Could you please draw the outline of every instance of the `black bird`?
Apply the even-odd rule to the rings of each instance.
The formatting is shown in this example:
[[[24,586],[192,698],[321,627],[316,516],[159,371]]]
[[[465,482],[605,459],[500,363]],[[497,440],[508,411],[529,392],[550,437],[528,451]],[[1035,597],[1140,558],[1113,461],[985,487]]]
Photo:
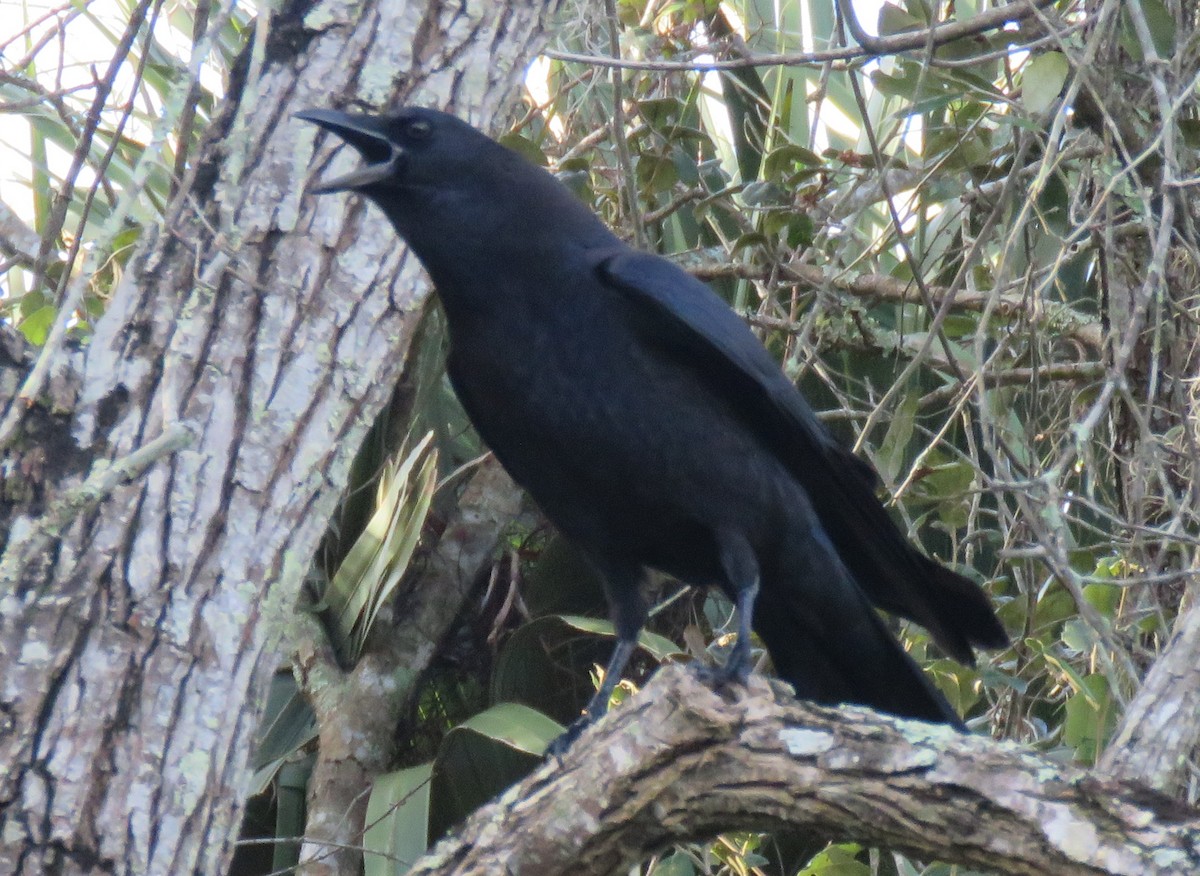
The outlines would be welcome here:
[[[552,175],[453,116],[423,108],[405,108],[380,116],[315,109],[298,114],[350,143],[366,161],[362,168],[312,190],[359,192],[380,207],[430,274],[445,310],[450,338],[448,373],[459,398],[484,441],[562,532],[582,549],[603,576],[618,639],[601,688],[558,749],[604,711],[647,615],[640,587],[646,566],[660,569],[696,586],[717,585],[735,602],[739,615],[737,642],[714,682],[744,681],[750,670],[750,627],[764,642],[778,672],[802,697],[823,703],[849,702],[962,728],[958,715],[891,634],[873,605],[922,624],[947,654],[973,664],[972,646],[1002,647],[1008,640],[982,589],[911,547],[876,496],[877,473],[833,438],[745,323],[709,288],[663,258],[629,248]]]

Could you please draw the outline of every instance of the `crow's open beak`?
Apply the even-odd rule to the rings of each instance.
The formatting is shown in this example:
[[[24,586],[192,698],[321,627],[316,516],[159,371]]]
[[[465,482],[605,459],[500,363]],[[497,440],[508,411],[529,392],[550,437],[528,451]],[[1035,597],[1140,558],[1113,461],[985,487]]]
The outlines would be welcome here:
[[[378,117],[366,114],[355,114],[323,109],[314,109],[295,113],[296,118],[312,122],[337,135],[356,149],[367,163],[361,168],[311,188],[312,192],[318,194],[358,190],[368,185],[380,182],[394,175],[404,152],[388,139],[383,123]]]

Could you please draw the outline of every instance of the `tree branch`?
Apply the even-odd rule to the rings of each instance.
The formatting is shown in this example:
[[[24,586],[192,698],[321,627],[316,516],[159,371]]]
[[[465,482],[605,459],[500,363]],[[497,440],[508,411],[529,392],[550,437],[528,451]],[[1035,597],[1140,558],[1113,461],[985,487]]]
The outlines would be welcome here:
[[[1193,600],[1191,607],[1178,618],[1174,632],[1163,654],[1157,659],[1124,713],[1120,724],[1100,762],[1101,769],[1115,777],[1142,782],[1169,794],[1178,793],[1187,781],[1189,760],[1200,745],[1200,602]]]
[[[37,254],[41,241],[40,236],[17,215],[15,211],[4,202],[0,202],[0,252],[17,263],[28,266],[35,264],[37,260]]]
[[[604,67],[658,71],[725,70],[769,66],[818,66],[834,62],[892,55],[942,45],[1002,27],[1006,24],[1023,20],[1041,8],[1049,6],[1053,0],[1016,0],[1006,5],[987,10],[965,20],[938,23],[929,28],[905,32],[885,37],[869,38],[870,45],[834,48],[807,52],[774,54],[750,54],[738,58],[704,61],[679,61],[637,60],[561,51],[546,51],[543,55],[556,60],[581,63]]]
[[[778,274],[768,266],[732,262],[706,251],[699,254],[691,253],[675,258],[676,262],[695,277],[704,281],[728,277],[765,281],[773,278],[778,282],[793,282],[813,289],[830,288],[867,301],[924,304],[918,289],[913,283],[882,275],[868,274],[857,275],[827,274],[820,266],[795,263],[777,266]],[[981,312],[989,308],[993,316],[1025,319],[1043,326],[1057,337],[1070,339],[1094,351],[1103,350],[1104,331],[1098,320],[1057,302],[1033,298],[1021,293],[998,290],[973,291],[960,289],[954,293],[953,307],[960,310]],[[939,307],[952,290],[942,286],[929,285],[931,304]],[[771,323],[772,328],[787,328],[786,323]]]
[[[1182,874],[1200,869],[1200,812],[1135,784],[1110,781],[1005,744],[928,724],[885,717],[861,708],[829,709],[802,703],[756,679],[726,699],[699,683],[687,668],[669,665],[638,696],[586,733],[560,763],[549,763],[468,820],[458,834],[440,843],[413,869],[412,874],[605,874],[616,872],[669,843],[704,838],[724,830],[798,829],[1009,874]]]
[[[420,574],[410,574],[392,605],[381,615],[355,668],[342,671],[323,629],[313,616],[299,611],[292,622],[297,681],[317,715],[320,738],[317,759],[309,785],[306,835],[299,872],[308,876],[323,876],[355,871],[361,858],[361,839],[370,782],[395,764],[395,729],[417,691],[417,684],[460,611],[481,571],[491,560],[497,541],[521,509],[522,493],[490,454],[477,466]],[[403,622],[388,623],[393,616]]]
[[[24,570],[36,555],[42,554],[72,521],[95,508],[119,486],[132,482],[159,460],[184,448],[193,442],[195,436],[189,427],[180,421],[164,428],[160,434],[124,457],[114,460],[100,459],[95,462],[86,480],[78,486],[66,491],[51,503],[44,514],[19,536],[9,541],[0,557],[0,595],[7,596],[14,591]]]

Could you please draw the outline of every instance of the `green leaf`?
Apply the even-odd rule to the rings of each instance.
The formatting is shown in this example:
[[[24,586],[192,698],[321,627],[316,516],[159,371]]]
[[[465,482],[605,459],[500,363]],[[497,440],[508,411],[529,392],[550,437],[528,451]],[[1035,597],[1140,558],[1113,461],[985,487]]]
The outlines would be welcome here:
[[[291,671],[279,671],[273,676],[270,687],[253,759],[254,767],[260,767],[276,759],[293,755],[315,736],[315,716],[300,692]]]
[[[786,191],[774,182],[757,180],[747,184],[741,194],[743,202],[749,207],[761,207],[782,206],[788,204],[790,197]]]
[[[815,230],[812,220],[807,214],[788,211],[772,211],[763,217],[762,228],[765,233],[780,238],[787,246],[794,247],[811,244]]]
[[[44,343],[54,322],[57,311],[53,306],[45,305],[38,308],[21,319],[18,328],[30,343],[40,346]]]
[[[638,157],[636,165],[636,176],[639,190],[648,194],[659,194],[670,190],[678,179],[678,173],[674,161],[666,156],[650,154],[645,154]]]
[[[563,727],[541,713],[516,703],[501,703],[477,715],[450,731],[443,741],[436,760],[432,783],[430,814],[430,837],[431,841],[524,776],[540,763],[546,746],[564,731]]]
[[[962,95],[958,93],[940,93],[924,97],[897,111],[894,116],[899,119],[912,115],[927,114],[941,110],[953,103],[962,99]],[[952,136],[960,136],[962,132],[952,131]]]
[[[594,688],[583,681],[592,667],[606,664],[612,650],[615,630],[608,620],[568,615],[551,615],[534,619],[518,628],[505,644],[496,660],[491,679],[491,696],[494,702],[513,701],[523,703],[565,723],[577,718],[580,710],[594,692]],[[640,652],[659,663],[681,650],[663,637],[644,631],[639,638]]]
[[[472,733],[503,744],[511,749],[539,757],[543,755],[548,744],[565,730],[561,725],[539,712],[517,703],[500,703],[470,718],[452,730],[447,739],[459,733]]]
[[[388,876],[407,871],[428,847],[431,782],[433,763],[429,763],[379,776],[375,779],[368,800],[364,838],[364,876]]]
[[[1185,145],[1194,150],[1200,150],[1200,119],[1177,119],[1177,125],[1182,135]]]
[[[1057,252],[1061,238],[1065,238],[1071,231],[1070,212],[1071,197],[1063,177],[1058,174],[1050,174],[1036,199],[1037,214],[1047,231],[1054,235],[1051,250]]]
[[[1100,584],[1091,584],[1084,587],[1083,591],[1084,599],[1106,617],[1112,618],[1115,614],[1121,598],[1123,588],[1114,585]]]
[[[639,100],[637,104],[638,112],[649,127],[658,131],[671,126],[678,120],[682,112],[683,104],[677,97],[663,97]]]
[[[871,876],[871,867],[857,860],[856,856],[861,852],[861,847],[856,844],[847,843],[830,845],[823,851],[811,859],[807,867],[799,872],[796,876]]]
[[[952,529],[966,525],[971,505],[971,489],[976,477],[976,469],[968,460],[956,459],[942,462],[946,455],[935,452],[928,453],[924,460],[927,467],[919,470],[914,485],[919,496],[924,500],[934,502],[937,515],[946,526]]]
[[[803,165],[811,167],[818,167],[823,166],[824,162],[815,152],[792,143],[787,143],[770,151],[765,158],[763,163],[762,176],[767,179],[781,178],[789,171],[797,165]]]
[[[1096,643],[1096,638],[1089,626],[1079,618],[1071,618],[1064,623],[1061,637],[1064,644],[1075,651],[1083,653],[1089,651]]]
[[[994,690],[1009,689],[1023,695],[1027,692],[1030,683],[1019,676],[1015,676],[989,665],[981,665],[978,671],[980,681],[989,689]]]
[[[546,544],[522,582],[521,595],[532,616],[537,617],[556,614],[604,614],[608,609],[603,580],[578,547],[560,535],[554,535]]]
[[[250,796],[264,793],[286,765],[317,738],[317,728],[314,714],[301,694],[291,671],[279,671],[272,678],[251,764],[255,771],[251,779]]]
[[[1117,717],[1107,679],[1097,673],[1082,679],[1082,687],[1067,701],[1063,735],[1064,741],[1075,749],[1077,760],[1088,763],[1093,763],[1115,727]]]
[[[299,840],[304,834],[306,815],[306,793],[315,755],[300,762],[287,763],[280,771],[276,792],[276,815],[274,836],[282,841],[274,844],[272,852],[272,870],[284,872],[294,869],[299,862],[301,847]]]
[[[933,466],[931,470],[921,478],[921,483],[931,491],[934,497],[940,498],[961,496],[969,490],[974,482],[976,474],[976,468],[967,460],[954,460],[954,461]]]
[[[738,254],[745,248],[764,247],[770,243],[762,232],[756,231],[752,231],[741,235],[735,240],[733,245],[730,249],[730,256]]]
[[[547,157],[541,148],[530,139],[518,134],[510,133],[497,139],[502,145],[523,156],[534,164],[544,167],[548,165]]]
[[[1157,55],[1164,60],[1170,60],[1175,53],[1176,31],[1175,21],[1166,5],[1160,0],[1140,0],[1140,7],[1150,33]],[[1138,35],[1128,8],[1122,8],[1122,26],[1120,43],[1135,60],[1142,61],[1145,57],[1141,40]]]
[[[1062,673],[1067,683],[1077,692],[1088,695],[1088,687],[1085,678],[1069,660],[1065,659],[1058,653],[1059,649],[1045,646],[1044,642],[1027,639],[1026,644],[1043,656],[1047,663]]]
[[[682,654],[680,648],[672,641],[658,634],[643,630],[639,635],[638,645],[660,663]],[[559,620],[577,630],[599,636],[615,638],[617,632],[610,621],[593,618],[577,616],[561,615]]]
[[[379,483],[377,509],[330,581],[324,595],[334,621],[330,631],[335,647],[344,661],[351,663],[356,660],[379,611],[403,578],[417,545],[436,484],[437,452],[432,446],[433,433],[429,432],[400,462],[388,462]]]
[[[650,872],[648,876],[695,876],[697,871],[691,858],[682,852],[676,852],[657,863]]]
[[[1068,618],[1076,615],[1077,611],[1072,596],[1057,584],[1052,584],[1037,600],[1034,619],[1036,628],[1040,630],[1062,622]]]
[[[885,96],[912,99],[915,94],[916,81],[905,76],[898,76],[889,74],[876,70],[869,75],[875,89]]]
[[[905,464],[916,421],[916,414],[920,399],[920,393],[915,391],[915,387],[909,386],[902,395],[901,401],[891,418],[888,428],[875,459],[880,472],[888,482],[896,480]]]
[[[1060,95],[1069,73],[1069,64],[1066,56],[1059,52],[1047,52],[1034,58],[1025,66],[1022,77],[1022,99],[1027,111],[1036,114],[1046,111]]]
[[[878,22],[878,32],[880,36],[888,36],[910,31],[922,29],[925,25],[923,21],[915,17],[904,9],[892,3],[884,3],[880,8]]]

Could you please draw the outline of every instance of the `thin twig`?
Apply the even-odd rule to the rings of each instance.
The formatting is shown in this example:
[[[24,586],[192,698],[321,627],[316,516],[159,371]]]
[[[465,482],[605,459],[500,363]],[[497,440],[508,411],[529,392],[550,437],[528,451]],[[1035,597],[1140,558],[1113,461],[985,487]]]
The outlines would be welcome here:
[[[942,23],[926,29],[873,39],[871,50],[862,46],[834,48],[809,52],[754,55],[724,60],[700,61],[637,61],[621,58],[615,53],[609,57],[558,51],[548,51],[544,54],[552,59],[614,68],[654,71],[691,71],[728,70],[770,66],[816,66],[838,61],[849,61],[897,54],[924,48],[928,45],[938,46],[991,30],[1028,17],[1038,8],[1050,5],[1054,0],[1017,0],[1007,5],[986,11],[964,21]]]
[[[97,505],[121,485],[132,482],[157,461],[190,445],[196,436],[183,423],[177,422],[167,426],[159,436],[122,458],[115,460],[100,459],[95,462],[91,472],[82,484],[57,497],[25,533],[11,542],[0,559],[0,592],[6,597],[14,592],[24,569],[36,555],[43,553],[71,522]]]

